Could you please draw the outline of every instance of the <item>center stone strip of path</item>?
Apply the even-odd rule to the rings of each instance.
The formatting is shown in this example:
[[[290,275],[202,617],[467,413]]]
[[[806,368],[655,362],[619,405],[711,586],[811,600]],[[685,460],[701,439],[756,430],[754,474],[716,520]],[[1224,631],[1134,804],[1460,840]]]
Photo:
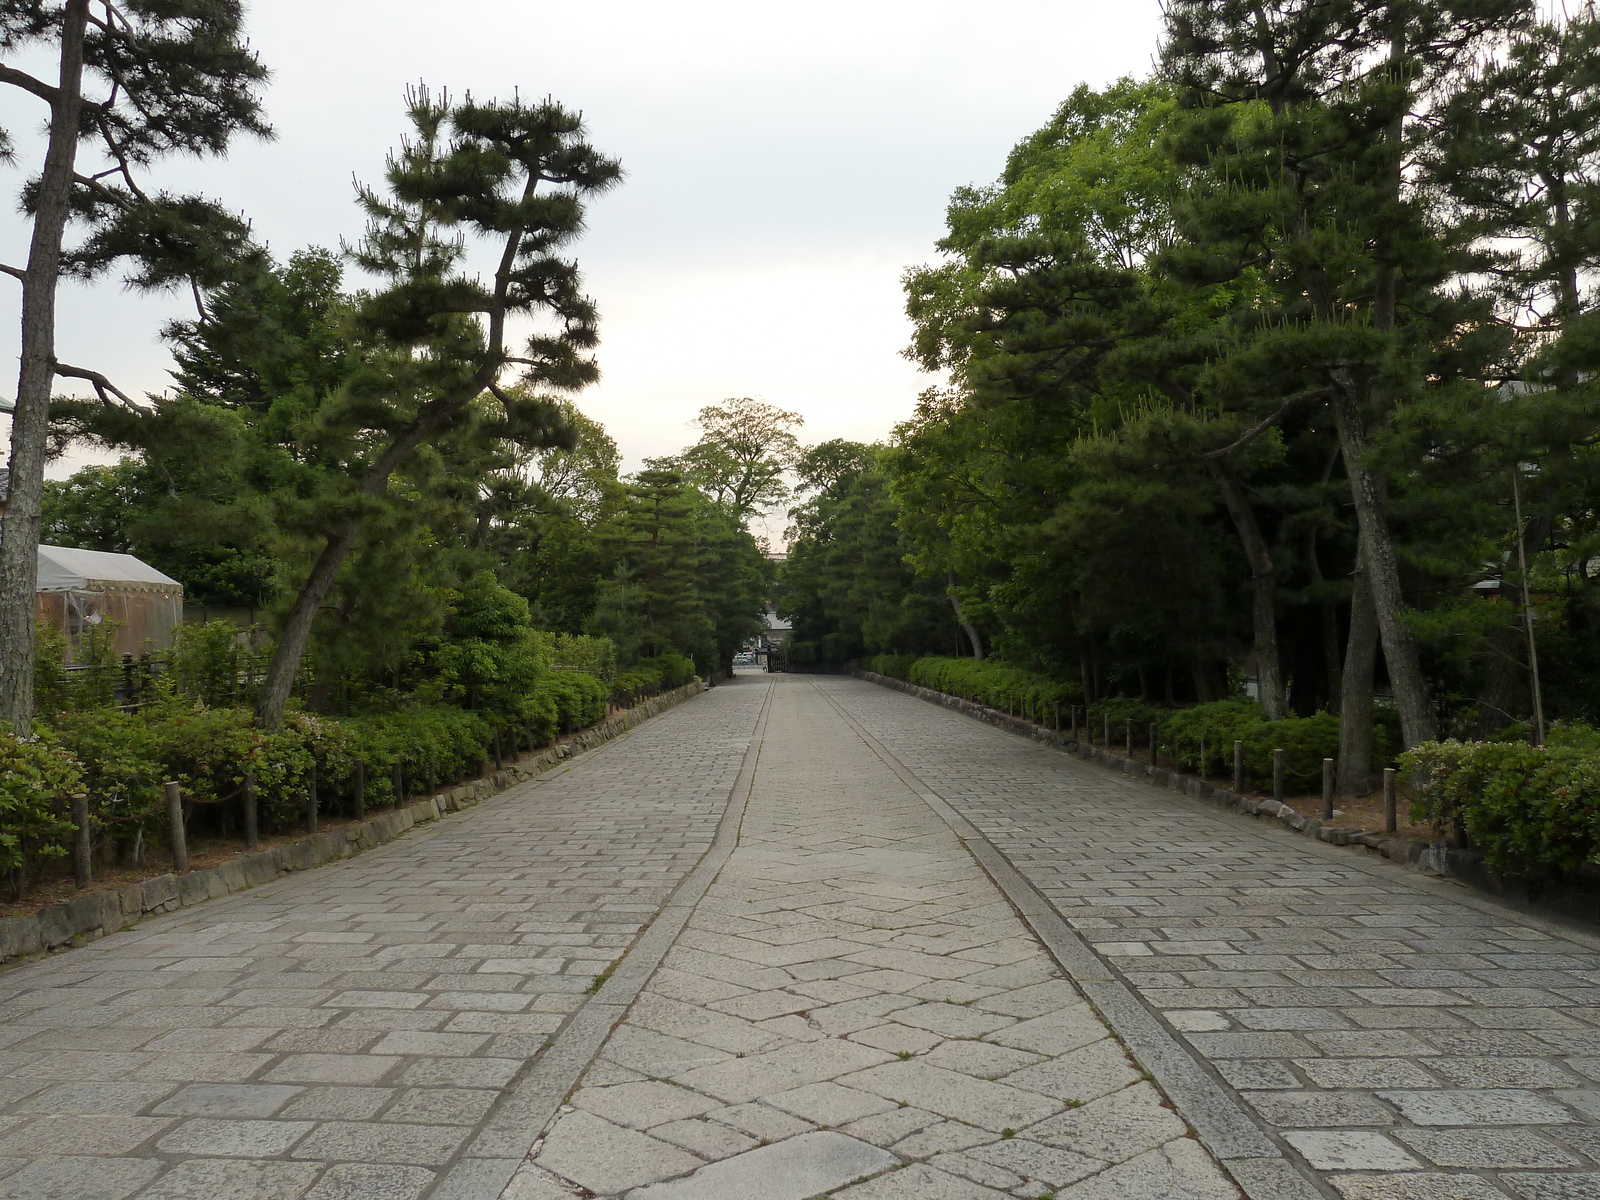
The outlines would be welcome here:
[[[1234,1200],[1236,1190],[939,816],[849,726],[829,702],[802,679],[777,679],[736,846],[547,1133],[504,1194],[505,1200],[556,1200],[581,1195],[647,1200],[801,1200],[828,1194],[851,1200],[971,1200],[1000,1196],[1086,1200]]]

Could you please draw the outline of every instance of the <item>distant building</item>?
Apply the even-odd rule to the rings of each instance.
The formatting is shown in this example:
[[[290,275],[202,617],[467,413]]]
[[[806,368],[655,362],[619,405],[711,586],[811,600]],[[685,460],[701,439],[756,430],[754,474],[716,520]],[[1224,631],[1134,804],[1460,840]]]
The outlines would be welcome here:
[[[183,585],[131,555],[42,545],[38,547],[36,621],[57,628],[67,638],[67,662],[77,661],[85,634],[97,626],[114,623],[112,647],[119,654],[169,648],[183,616]]]

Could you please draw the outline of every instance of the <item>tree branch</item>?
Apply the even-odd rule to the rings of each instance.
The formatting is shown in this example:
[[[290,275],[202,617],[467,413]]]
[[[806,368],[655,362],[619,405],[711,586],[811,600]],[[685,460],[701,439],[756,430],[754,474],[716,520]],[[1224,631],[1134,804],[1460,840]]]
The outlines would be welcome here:
[[[129,408],[138,408],[137,404],[102,374],[88,369],[71,366],[57,361],[54,366],[54,374],[59,377],[79,379],[90,382],[94,387],[98,397],[103,404],[112,405],[112,396]]]
[[[56,103],[59,93],[59,88],[45,83],[26,73],[4,64],[0,64],[0,84],[10,84],[35,95],[52,105]]]
[[[7,264],[0,264],[0,272],[18,279],[19,280],[25,280],[26,276],[25,272],[21,269]]]
[[[1273,413],[1248,430],[1234,442],[1224,447],[1204,453],[1199,456],[1202,461],[1225,458],[1248,444],[1271,427],[1289,411],[1303,403],[1313,400],[1323,400],[1332,397],[1332,388],[1324,387],[1291,398]]]

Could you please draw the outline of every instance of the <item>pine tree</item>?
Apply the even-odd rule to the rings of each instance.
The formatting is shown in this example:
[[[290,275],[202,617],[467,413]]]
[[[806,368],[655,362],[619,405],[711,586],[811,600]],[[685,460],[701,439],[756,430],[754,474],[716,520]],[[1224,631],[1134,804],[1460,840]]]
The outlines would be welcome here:
[[[61,377],[89,381],[105,403],[132,404],[103,374],[56,359],[56,287],[64,274],[94,275],[129,257],[136,263],[129,282],[144,288],[216,281],[247,239],[244,224],[200,197],[148,194],[139,174],[157,160],[174,154],[221,155],[237,133],[267,134],[256,93],[267,73],[243,40],[239,0],[5,0],[0,5],[0,51],[47,51],[60,65],[54,83],[8,65],[0,66],[0,82],[44,103],[49,112],[42,173],[23,188],[23,206],[32,226],[27,263],[0,268],[21,282],[21,360],[11,438],[10,487],[0,543],[0,723],[26,736],[30,728],[33,688],[33,621],[42,488],[54,380]],[[79,246],[66,246],[66,229],[74,219],[86,225],[87,236]],[[11,140],[0,131],[0,151],[10,152]],[[80,163],[87,147],[93,163]]]

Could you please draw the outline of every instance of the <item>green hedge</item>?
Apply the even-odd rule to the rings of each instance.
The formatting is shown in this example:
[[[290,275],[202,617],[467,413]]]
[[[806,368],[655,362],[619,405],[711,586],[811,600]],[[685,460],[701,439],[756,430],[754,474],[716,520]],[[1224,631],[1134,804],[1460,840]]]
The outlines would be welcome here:
[[[877,655],[864,658],[861,663],[862,669],[878,674],[908,682],[911,669],[920,657],[916,655]]]
[[[1244,742],[1246,786],[1265,791],[1272,786],[1272,750],[1284,750],[1286,794],[1320,792],[1323,758],[1338,758],[1339,717],[1324,711],[1305,718],[1294,717],[1268,722],[1258,702],[1235,698],[1167,713],[1160,732],[1171,753],[1185,770],[1199,768],[1199,744],[1203,738],[1206,752],[1206,773],[1231,779],[1234,741]],[[1388,720],[1381,715],[1375,726],[1374,762],[1380,766],[1393,760],[1396,740]]]
[[[1535,747],[1520,743],[1447,741],[1421,744],[1401,756],[1402,769],[1413,790],[1413,818],[1459,836],[1483,855],[1490,869],[1499,873],[1558,879],[1600,864],[1600,749],[1592,730],[1554,731],[1549,746]]]
[[[612,694],[619,699],[627,698],[636,693],[669,690],[686,685],[697,677],[693,659],[680,654],[666,654],[640,660],[618,674],[612,685]]]
[[[1033,719],[1047,722],[1053,720],[1054,706],[1072,703],[1080,695],[1076,685],[1060,683],[1036,672],[993,659],[983,660],[949,657],[921,657],[912,663],[904,676],[909,682],[1004,710],[1018,708]]]

